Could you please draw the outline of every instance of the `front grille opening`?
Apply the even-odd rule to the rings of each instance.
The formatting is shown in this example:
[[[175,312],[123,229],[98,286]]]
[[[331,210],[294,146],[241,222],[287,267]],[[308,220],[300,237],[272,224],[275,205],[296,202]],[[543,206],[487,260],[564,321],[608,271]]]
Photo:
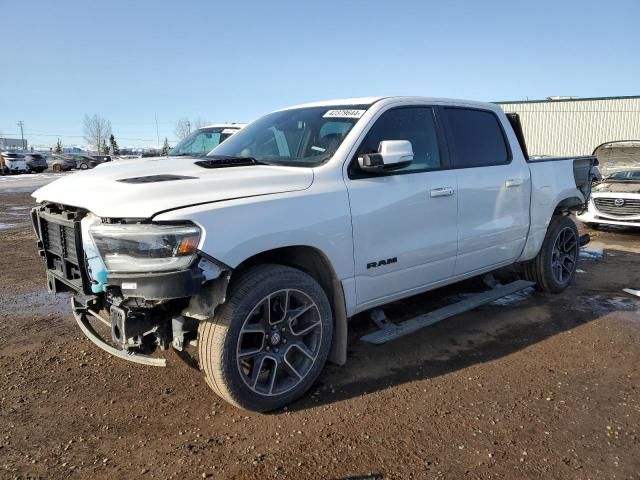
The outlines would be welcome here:
[[[48,284],[50,291],[72,291],[88,293],[87,288],[89,284],[86,269],[84,263],[84,254],[82,248],[80,221],[87,214],[83,210],[68,208],[58,205],[49,204],[35,208],[33,218],[35,230],[38,235],[38,244],[42,255],[46,262]]]
[[[640,199],[618,198],[599,197],[594,199],[595,207],[603,214],[621,217],[630,216],[640,216]]]

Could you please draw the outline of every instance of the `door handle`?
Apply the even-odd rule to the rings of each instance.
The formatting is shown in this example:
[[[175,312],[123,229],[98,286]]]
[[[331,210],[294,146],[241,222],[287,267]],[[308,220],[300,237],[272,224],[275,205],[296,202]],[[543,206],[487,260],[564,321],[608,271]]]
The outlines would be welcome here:
[[[452,196],[454,193],[454,189],[451,187],[441,187],[443,188],[438,188],[430,190],[430,196],[433,198],[439,197]]]
[[[505,183],[506,187],[515,187],[523,185],[524,181],[523,179],[507,179]]]

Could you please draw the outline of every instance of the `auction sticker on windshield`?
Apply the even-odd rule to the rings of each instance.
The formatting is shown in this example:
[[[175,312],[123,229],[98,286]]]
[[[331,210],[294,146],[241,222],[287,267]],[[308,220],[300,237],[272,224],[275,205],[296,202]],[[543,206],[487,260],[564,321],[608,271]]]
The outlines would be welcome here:
[[[323,118],[361,118],[365,111],[365,110],[344,109],[340,110],[330,110],[326,112],[323,116]]]

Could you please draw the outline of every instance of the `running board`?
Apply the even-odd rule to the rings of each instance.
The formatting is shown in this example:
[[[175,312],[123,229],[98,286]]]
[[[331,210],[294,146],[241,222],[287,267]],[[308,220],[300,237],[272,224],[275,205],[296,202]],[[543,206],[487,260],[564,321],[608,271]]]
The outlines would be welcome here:
[[[380,322],[376,322],[381,328],[362,337],[361,340],[376,345],[380,345],[410,334],[443,320],[476,308],[501,298],[505,296],[513,294],[535,285],[532,281],[518,280],[511,283],[494,288],[485,292],[474,294],[456,303],[446,306],[425,314],[409,319],[397,324],[386,321]]]

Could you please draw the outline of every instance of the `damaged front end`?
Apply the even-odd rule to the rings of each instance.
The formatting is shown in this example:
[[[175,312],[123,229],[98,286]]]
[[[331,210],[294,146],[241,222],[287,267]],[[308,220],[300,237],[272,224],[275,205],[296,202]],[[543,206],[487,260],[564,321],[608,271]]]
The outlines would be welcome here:
[[[194,224],[156,224],[139,220],[125,220],[101,219],[84,210],[55,204],[43,204],[32,209],[32,217],[40,255],[45,258],[48,290],[52,292],[72,292],[72,311],[83,333],[95,344],[112,355],[138,363],[149,365],[165,366],[165,359],[146,357],[158,348],[166,350],[171,346],[181,351],[187,346],[196,342],[198,322],[212,317],[217,307],[224,302],[231,271],[229,267],[198,250],[201,230]],[[110,329],[111,342],[107,342],[92,325],[92,321],[100,322]]]

